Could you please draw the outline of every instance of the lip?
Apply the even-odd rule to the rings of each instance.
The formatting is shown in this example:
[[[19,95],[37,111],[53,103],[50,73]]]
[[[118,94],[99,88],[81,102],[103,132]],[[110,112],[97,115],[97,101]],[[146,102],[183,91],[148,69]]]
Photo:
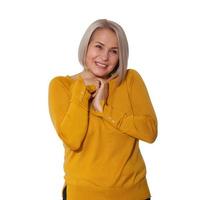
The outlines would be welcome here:
[[[106,63],[102,63],[102,62],[95,61],[95,64],[99,67],[100,67],[104,68],[108,66]]]

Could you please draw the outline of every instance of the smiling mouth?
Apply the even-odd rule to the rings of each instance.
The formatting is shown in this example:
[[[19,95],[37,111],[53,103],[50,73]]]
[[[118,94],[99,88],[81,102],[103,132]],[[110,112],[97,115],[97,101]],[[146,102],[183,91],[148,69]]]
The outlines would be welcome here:
[[[96,66],[103,68],[107,67],[109,65],[105,64],[99,62],[95,62]]]

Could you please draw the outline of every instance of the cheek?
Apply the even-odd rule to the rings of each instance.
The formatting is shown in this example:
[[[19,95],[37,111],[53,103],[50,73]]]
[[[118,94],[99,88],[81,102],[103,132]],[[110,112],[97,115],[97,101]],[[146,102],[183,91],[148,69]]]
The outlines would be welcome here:
[[[93,49],[89,48],[87,54],[86,53],[86,58],[88,61],[92,61],[92,59],[94,59],[97,55],[97,54]]]
[[[116,57],[113,57],[112,60],[112,64],[115,65],[117,64],[119,59],[117,55]]]

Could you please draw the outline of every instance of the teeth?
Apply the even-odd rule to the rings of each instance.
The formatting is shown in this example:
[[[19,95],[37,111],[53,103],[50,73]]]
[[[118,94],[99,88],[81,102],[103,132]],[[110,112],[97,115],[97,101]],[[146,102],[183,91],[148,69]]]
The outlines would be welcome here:
[[[96,65],[100,67],[106,67],[108,65],[104,64],[101,63],[97,62],[96,62]]]

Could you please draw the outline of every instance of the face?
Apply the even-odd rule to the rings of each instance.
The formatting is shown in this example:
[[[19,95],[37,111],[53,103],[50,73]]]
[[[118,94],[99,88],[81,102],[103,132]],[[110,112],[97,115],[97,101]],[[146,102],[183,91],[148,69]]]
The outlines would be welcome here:
[[[88,48],[86,56],[86,67],[96,76],[104,79],[108,78],[108,74],[114,69],[118,62],[119,58],[119,52],[117,39],[116,35],[112,30],[103,28],[105,29],[97,29],[93,34],[90,42]]]

